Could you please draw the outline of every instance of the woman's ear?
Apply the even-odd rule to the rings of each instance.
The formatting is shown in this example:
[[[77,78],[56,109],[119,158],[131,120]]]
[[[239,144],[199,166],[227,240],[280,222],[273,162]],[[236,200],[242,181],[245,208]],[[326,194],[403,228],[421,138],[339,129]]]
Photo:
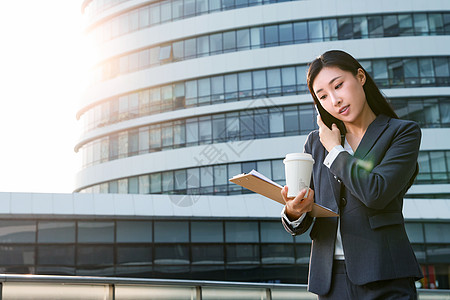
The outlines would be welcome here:
[[[357,70],[357,74],[356,76],[357,78],[360,82],[362,86],[365,84],[366,79],[366,75],[364,71],[362,71],[364,70],[360,68]]]

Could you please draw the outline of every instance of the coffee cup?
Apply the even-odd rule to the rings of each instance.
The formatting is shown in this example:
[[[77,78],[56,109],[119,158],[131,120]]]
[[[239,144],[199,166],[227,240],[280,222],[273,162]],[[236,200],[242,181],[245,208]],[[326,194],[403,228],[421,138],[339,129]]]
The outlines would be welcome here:
[[[283,161],[285,168],[286,185],[288,186],[288,197],[293,197],[297,196],[300,191],[305,188],[309,188],[312,170],[313,165],[314,161],[311,154],[305,153],[288,153]],[[307,194],[304,196],[307,197]]]

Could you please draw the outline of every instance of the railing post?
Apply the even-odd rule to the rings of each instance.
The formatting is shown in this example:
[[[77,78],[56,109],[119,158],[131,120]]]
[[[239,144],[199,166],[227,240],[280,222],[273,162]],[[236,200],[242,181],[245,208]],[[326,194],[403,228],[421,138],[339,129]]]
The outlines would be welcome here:
[[[109,284],[109,293],[108,293],[109,295],[108,300],[115,300],[115,284],[113,283],[111,284]]]
[[[271,292],[271,288],[266,288],[266,299],[268,300],[272,300]]]
[[[202,290],[201,286],[196,286],[196,300],[202,300]]]

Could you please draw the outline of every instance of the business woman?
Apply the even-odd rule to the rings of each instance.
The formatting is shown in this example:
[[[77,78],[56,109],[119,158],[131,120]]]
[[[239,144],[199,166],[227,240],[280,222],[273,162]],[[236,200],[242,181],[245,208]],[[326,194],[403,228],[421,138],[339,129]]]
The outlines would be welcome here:
[[[420,145],[421,131],[416,123],[399,119],[371,78],[358,61],[346,52],[334,50],[325,53],[313,61],[310,65],[307,77],[308,86],[320,115],[317,120],[319,130],[310,133],[304,146],[304,151],[311,154],[315,161],[309,194],[305,198],[306,190],[301,191],[295,198],[287,198],[287,187],[282,188],[282,195],[286,203],[282,213],[282,223],[288,232],[294,235],[305,233],[312,224],[310,235],[312,242],[308,289],[318,295],[318,299],[417,299],[415,280],[422,278],[422,273],[406,234],[402,212],[404,195],[412,184],[418,171],[417,159]],[[312,208],[313,201],[340,213],[338,218],[312,218],[308,213]]]

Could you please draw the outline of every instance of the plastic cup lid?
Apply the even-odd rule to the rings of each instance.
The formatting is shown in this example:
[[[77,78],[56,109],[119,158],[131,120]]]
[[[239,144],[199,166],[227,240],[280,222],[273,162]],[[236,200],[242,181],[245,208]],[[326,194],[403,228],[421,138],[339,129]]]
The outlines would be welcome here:
[[[307,153],[288,153],[285,158],[284,161],[285,162],[295,160],[303,160],[312,161],[314,164],[314,159],[313,159],[311,154]]]

